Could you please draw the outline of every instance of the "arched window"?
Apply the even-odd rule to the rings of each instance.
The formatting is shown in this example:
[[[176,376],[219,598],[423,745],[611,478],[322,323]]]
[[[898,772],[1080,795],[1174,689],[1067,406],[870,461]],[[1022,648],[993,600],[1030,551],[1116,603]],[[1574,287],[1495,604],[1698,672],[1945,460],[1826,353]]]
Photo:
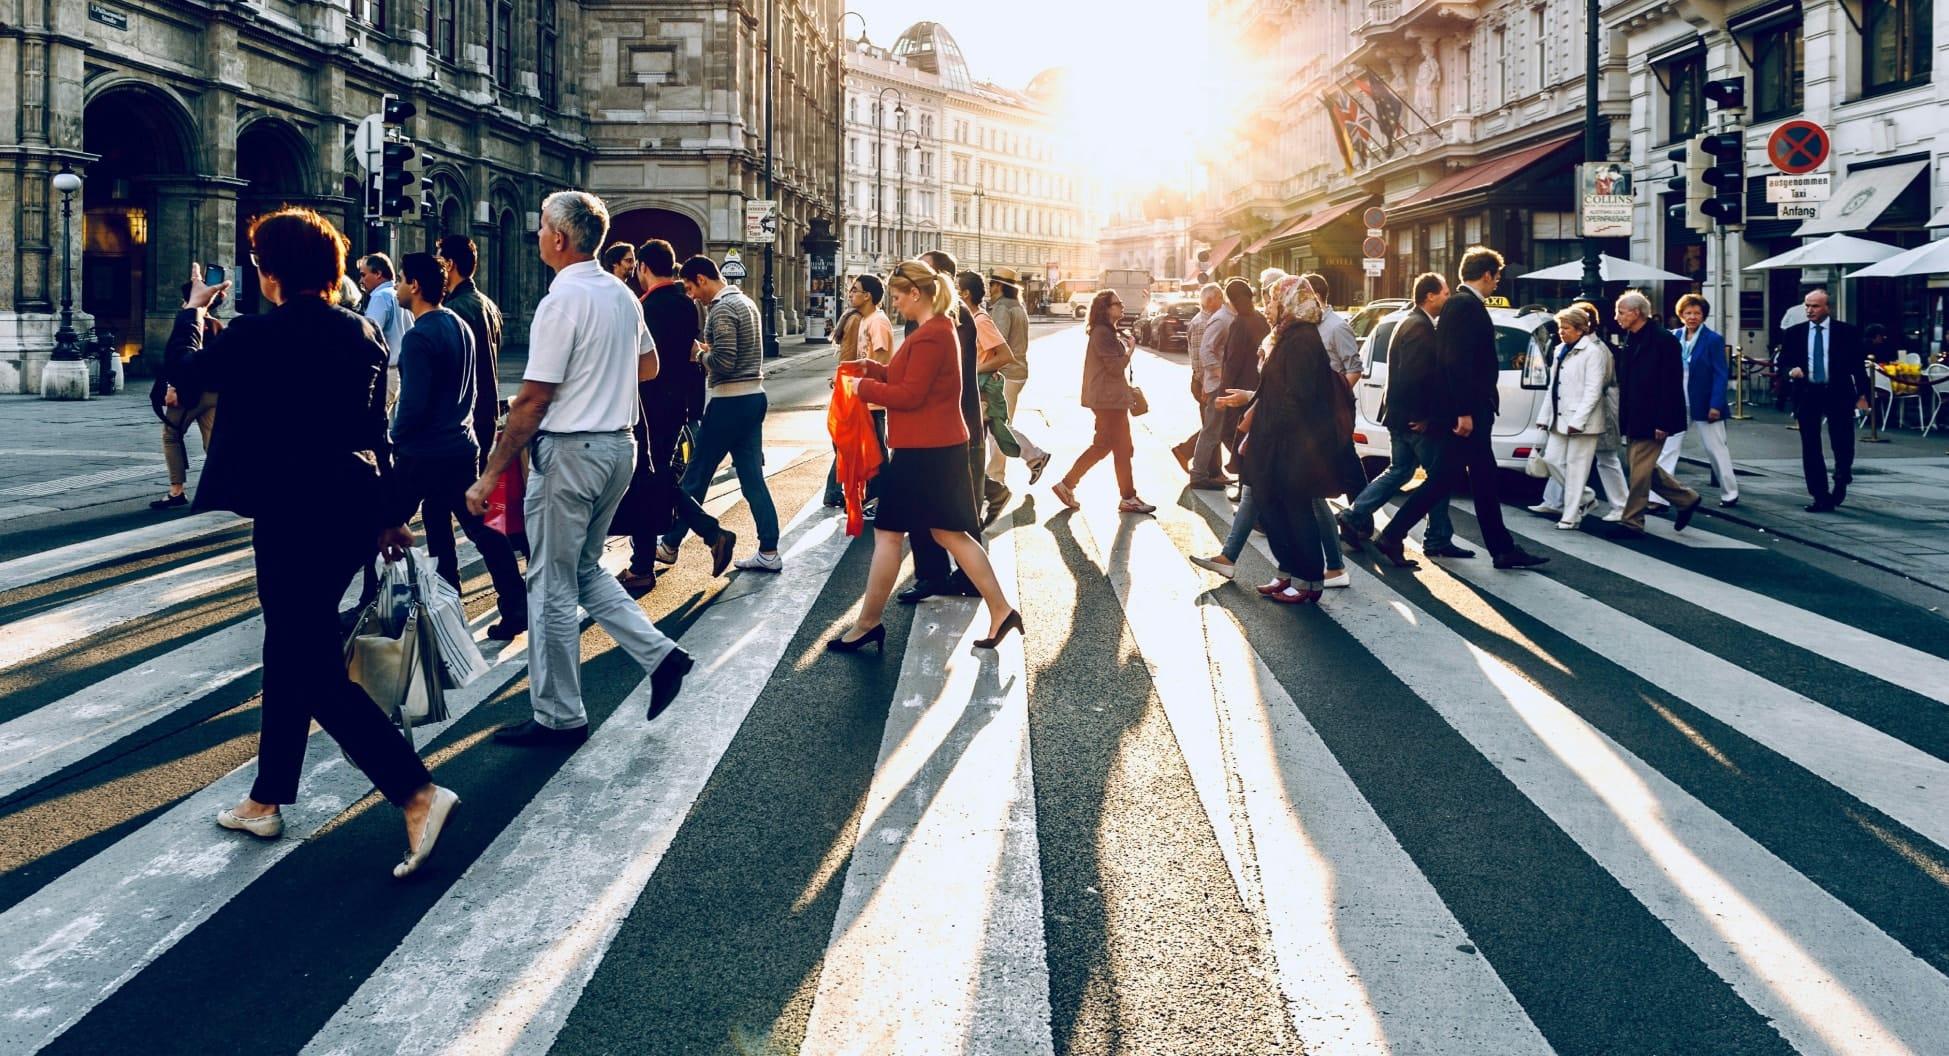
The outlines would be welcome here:
[[[504,209],[501,214],[495,241],[493,257],[496,265],[492,275],[491,287],[494,291],[494,296],[505,312],[513,311],[520,289],[520,273],[526,255],[523,251],[523,233],[520,219],[514,209]]]

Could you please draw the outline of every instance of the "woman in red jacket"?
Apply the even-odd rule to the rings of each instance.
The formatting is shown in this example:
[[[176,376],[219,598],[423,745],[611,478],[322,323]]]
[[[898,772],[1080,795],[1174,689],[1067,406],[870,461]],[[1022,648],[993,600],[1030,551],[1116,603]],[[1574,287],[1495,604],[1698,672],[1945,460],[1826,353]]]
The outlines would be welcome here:
[[[841,365],[844,383],[857,385],[857,396],[886,408],[889,457],[879,477],[879,506],[875,526],[875,547],[860,613],[851,631],[827,643],[832,651],[854,652],[873,642],[883,647],[885,633],[881,618],[899,571],[904,536],[925,530],[951,555],[983,596],[991,622],[989,636],[974,643],[979,648],[995,648],[1009,632],[1022,629],[1021,617],[1007,598],[976,536],[981,526],[967,470],[968,430],[961,413],[961,375],[956,330],[946,315],[953,303],[952,279],[919,260],[899,264],[887,282],[894,307],[903,317],[918,324],[885,366],[863,358]]]

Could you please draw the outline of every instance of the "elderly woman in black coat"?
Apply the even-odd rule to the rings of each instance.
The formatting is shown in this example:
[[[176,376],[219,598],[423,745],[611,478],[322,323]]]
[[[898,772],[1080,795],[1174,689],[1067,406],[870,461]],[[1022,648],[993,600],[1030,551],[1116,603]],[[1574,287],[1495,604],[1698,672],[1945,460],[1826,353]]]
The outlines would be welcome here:
[[[1325,309],[1309,285],[1294,276],[1280,278],[1269,293],[1274,340],[1255,393],[1228,392],[1228,400],[1249,399],[1248,428],[1241,455],[1243,482],[1253,489],[1259,515],[1283,575],[1259,588],[1261,595],[1284,604],[1316,603],[1323,590],[1324,558],[1318,526],[1312,512],[1313,500],[1346,491],[1335,461],[1352,433],[1353,404],[1350,390],[1332,368],[1317,327]]]

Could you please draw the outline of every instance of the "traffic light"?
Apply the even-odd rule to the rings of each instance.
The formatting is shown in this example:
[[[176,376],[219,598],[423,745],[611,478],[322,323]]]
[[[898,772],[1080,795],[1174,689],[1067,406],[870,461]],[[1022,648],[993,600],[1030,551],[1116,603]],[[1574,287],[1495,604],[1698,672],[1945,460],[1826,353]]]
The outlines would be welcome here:
[[[1713,195],[1713,188],[1705,180],[1707,166],[1702,141],[1707,137],[1696,137],[1687,144],[1668,150],[1667,157],[1677,165],[1678,174],[1668,182],[1669,190],[1683,194],[1683,203],[1671,206],[1669,210],[1673,218],[1682,220],[1686,228],[1703,233],[1710,230],[1711,220],[1702,210],[1702,205]]]
[[[411,102],[390,94],[382,95],[381,119],[384,126],[401,126],[417,114],[416,106]]]
[[[1722,225],[1736,225],[1742,222],[1745,175],[1745,150],[1742,132],[1734,131],[1703,136],[1700,142],[1701,150],[1713,159],[1703,174],[1704,181],[1710,185],[1712,196],[1701,204],[1700,211]]]
[[[1703,88],[1703,95],[1709,103],[1721,110],[1729,112],[1743,112],[1745,108],[1745,81],[1743,77],[1734,77],[1707,81]]]
[[[379,181],[379,215],[387,217],[403,217],[415,213],[421,205],[418,195],[421,179],[421,160],[415,147],[408,142],[394,140],[383,143]]]

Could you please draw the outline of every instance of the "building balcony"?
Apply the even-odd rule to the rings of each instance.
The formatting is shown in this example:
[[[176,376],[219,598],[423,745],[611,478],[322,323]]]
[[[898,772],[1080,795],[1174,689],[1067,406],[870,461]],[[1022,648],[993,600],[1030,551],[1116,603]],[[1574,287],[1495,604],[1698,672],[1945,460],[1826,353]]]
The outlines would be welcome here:
[[[1417,36],[1428,35],[1430,31],[1441,36],[1453,36],[1468,28],[1479,18],[1484,4],[1465,0],[1368,0],[1364,17],[1353,29],[1357,41],[1348,61],[1354,61],[1369,55],[1417,55],[1420,46],[1408,36],[1409,29],[1417,30]]]

